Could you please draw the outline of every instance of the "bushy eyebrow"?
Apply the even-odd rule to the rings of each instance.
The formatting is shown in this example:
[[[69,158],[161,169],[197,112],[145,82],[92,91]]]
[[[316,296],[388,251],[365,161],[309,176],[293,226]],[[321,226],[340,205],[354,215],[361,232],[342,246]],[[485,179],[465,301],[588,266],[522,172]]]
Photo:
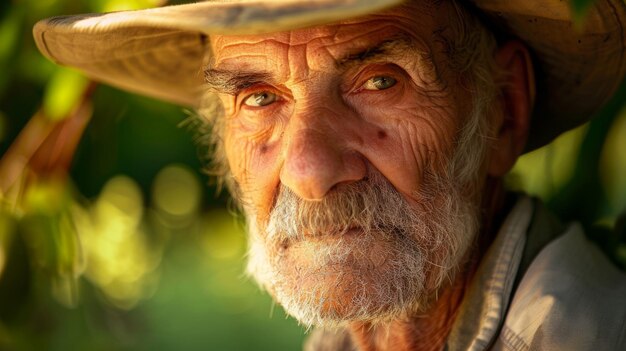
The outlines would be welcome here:
[[[248,72],[242,71],[237,71],[209,68],[204,70],[205,87],[211,91],[233,95],[240,91],[256,84],[263,83],[271,84],[273,80],[272,75],[267,72],[262,72],[252,71]]]
[[[355,52],[350,52],[335,60],[335,67],[342,72],[356,66],[371,62],[383,61],[390,58],[404,58],[408,57],[412,60],[419,60],[423,65],[427,65],[429,70],[436,72],[436,67],[429,53],[421,48],[408,35],[401,35],[387,39],[367,48],[359,50]],[[233,95],[248,87],[261,83],[273,85],[275,80],[271,72],[259,71],[248,71],[224,69],[213,68],[209,67],[204,70],[205,87],[211,91]]]

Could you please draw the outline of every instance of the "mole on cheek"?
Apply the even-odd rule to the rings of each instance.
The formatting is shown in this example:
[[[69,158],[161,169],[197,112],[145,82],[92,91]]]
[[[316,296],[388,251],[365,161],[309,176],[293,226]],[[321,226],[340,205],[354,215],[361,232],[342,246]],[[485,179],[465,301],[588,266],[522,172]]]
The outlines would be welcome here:
[[[262,154],[266,153],[268,148],[267,145],[263,145],[261,146],[260,147],[260,153]]]
[[[387,136],[387,133],[385,131],[381,130],[380,129],[377,133],[377,137],[382,140],[383,138],[384,140]]]

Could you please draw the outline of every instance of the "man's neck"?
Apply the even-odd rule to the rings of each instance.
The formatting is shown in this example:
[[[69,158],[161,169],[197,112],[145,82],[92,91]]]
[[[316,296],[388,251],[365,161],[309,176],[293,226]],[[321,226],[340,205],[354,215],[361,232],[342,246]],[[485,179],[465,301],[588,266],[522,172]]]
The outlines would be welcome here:
[[[353,341],[360,351],[401,351],[442,350],[453,325],[457,312],[470,279],[468,274],[474,271],[473,267],[470,272],[458,275],[453,284],[441,290],[428,310],[408,318],[374,325],[367,323],[352,323],[349,328]]]
[[[482,229],[473,252],[469,256],[463,269],[458,272],[453,282],[439,291],[438,295],[427,310],[408,318],[375,325],[359,322],[351,323],[348,328],[354,343],[360,351],[432,351],[439,351],[443,349],[454,322],[465,292],[468,287],[482,257],[494,238],[507,209],[504,189],[500,179],[492,179],[485,184],[485,196],[482,201],[483,215],[481,226]]]

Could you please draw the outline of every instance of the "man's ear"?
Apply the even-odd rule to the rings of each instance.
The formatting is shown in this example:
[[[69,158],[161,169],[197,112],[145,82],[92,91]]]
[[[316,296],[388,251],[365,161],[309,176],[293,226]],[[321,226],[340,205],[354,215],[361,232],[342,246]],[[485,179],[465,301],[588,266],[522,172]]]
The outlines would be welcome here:
[[[535,83],[532,62],[529,52],[525,45],[519,41],[515,40],[505,43],[498,48],[495,54],[495,62],[498,67],[498,85],[500,96],[499,110],[495,111],[492,122],[496,126],[494,138],[491,144],[488,167],[488,174],[495,177],[502,177],[512,168],[516,160],[522,153],[526,144],[532,111],[535,99]]]

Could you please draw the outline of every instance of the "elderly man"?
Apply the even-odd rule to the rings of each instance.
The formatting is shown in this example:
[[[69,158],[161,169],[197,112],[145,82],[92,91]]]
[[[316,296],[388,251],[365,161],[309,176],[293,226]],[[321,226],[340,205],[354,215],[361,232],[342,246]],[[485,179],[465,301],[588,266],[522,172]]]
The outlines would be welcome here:
[[[206,2],[140,11],[56,18],[41,22],[34,28],[38,46],[46,56],[62,64],[75,66],[96,78],[133,91],[195,107],[214,125],[215,171],[225,181],[246,215],[249,232],[249,272],[287,311],[306,326],[317,326],[306,347],[311,350],[554,350],[626,350],[626,278],[590,245],[578,225],[561,225],[536,201],[504,192],[501,180],[522,153],[546,143],[561,132],[583,122],[611,95],[626,72],[626,5],[620,0],[603,0],[596,3],[582,32],[574,30],[566,3],[559,1],[453,1],[417,0],[398,4],[394,1],[242,2]]]

